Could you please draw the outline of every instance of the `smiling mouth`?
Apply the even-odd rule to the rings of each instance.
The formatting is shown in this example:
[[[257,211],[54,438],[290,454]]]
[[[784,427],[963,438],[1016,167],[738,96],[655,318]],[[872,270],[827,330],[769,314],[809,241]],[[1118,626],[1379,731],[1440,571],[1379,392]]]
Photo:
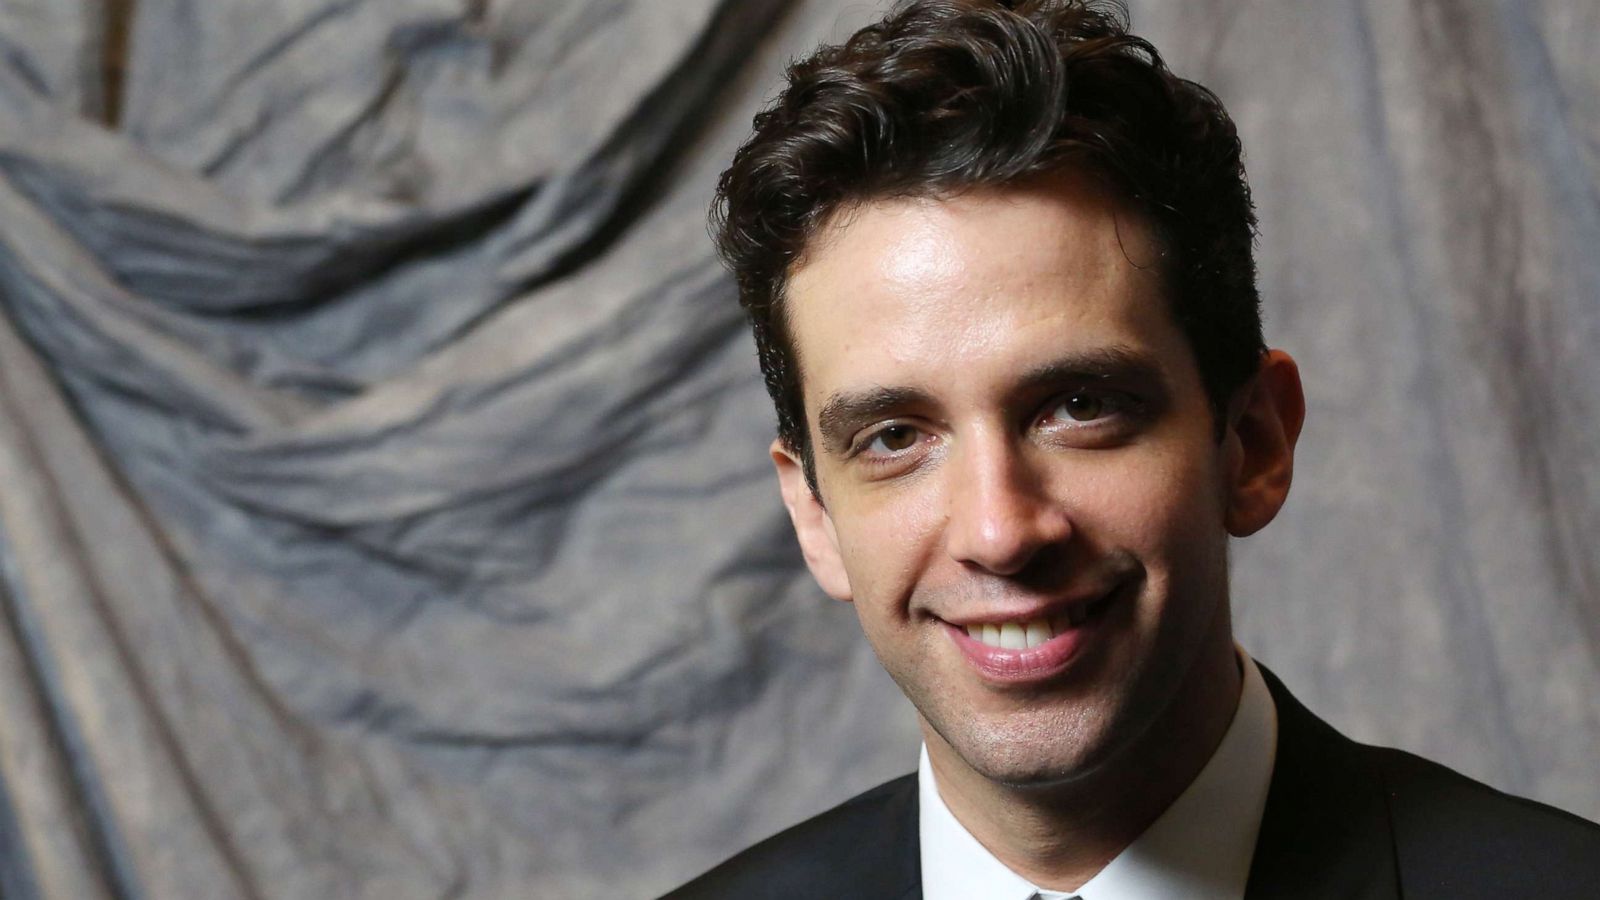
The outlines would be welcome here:
[[[983,681],[996,688],[1030,688],[1052,681],[1082,666],[1081,658],[1104,638],[1103,629],[1115,616],[1115,610],[1132,598],[1137,581],[1130,579],[1121,582],[1093,601],[1078,602],[1045,615],[1037,615],[1032,619],[989,622],[944,623],[944,627],[959,653]]]
[[[1096,601],[1076,604],[1053,615],[1024,621],[999,623],[974,623],[963,626],[968,636],[989,647],[1008,650],[1022,650],[1041,646],[1055,637],[1097,618],[1110,606],[1118,592],[1114,590]]]

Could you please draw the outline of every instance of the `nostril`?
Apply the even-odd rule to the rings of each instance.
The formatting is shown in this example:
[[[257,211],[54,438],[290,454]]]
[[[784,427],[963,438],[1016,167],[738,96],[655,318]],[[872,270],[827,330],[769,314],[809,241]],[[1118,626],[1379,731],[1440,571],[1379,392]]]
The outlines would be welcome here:
[[[1065,516],[1053,511],[1041,510],[1029,515],[970,523],[967,528],[955,527],[951,530],[950,553],[959,562],[997,575],[1016,576],[1034,566],[1042,554],[1054,556],[1053,549],[1065,544],[1073,531]]]

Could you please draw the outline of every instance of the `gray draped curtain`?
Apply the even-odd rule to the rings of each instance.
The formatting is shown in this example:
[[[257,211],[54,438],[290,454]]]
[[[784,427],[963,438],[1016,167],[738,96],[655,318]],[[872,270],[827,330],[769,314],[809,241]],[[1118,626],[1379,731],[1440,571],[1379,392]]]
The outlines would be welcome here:
[[[729,280],[713,259],[703,220],[713,183],[788,59],[873,17],[875,3],[847,0],[0,0],[0,895],[9,898],[652,897],[764,835],[913,765],[918,740],[909,710],[871,657],[847,607],[824,599],[803,570],[764,455],[774,424]],[[1279,522],[1234,549],[1239,638],[1321,714],[1357,738],[1412,748],[1506,789],[1600,818],[1600,187],[1600,5],[1590,0],[1143,0],[1131,12],[1177,70],[1216,89],[1240,121],[1263,226],[1259,251],[1269,339],[1301,360],[1310,402],[1295,492]]]

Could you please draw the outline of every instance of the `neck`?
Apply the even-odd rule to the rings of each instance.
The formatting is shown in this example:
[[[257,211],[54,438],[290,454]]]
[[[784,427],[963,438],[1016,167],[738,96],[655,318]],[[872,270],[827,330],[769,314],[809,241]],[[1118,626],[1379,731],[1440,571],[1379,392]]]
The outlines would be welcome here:
[[[1195,779],[1221,742],[1237,707],[1243,681],[1230,637],[1209,644],[1162,713],[1133,742],[1091,774],[1064,784],[1043,787],[1000,784],[974,771],[929,727],[923,728],[940,795],[957,820],[1002,863],[1039,887],[1067,892],[1076,891],[1145,831]]]

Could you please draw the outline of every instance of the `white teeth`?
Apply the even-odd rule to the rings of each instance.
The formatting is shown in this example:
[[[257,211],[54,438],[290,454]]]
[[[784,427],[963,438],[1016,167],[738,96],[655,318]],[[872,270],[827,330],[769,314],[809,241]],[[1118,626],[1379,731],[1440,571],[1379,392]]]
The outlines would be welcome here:
[[[1017,650],[1039,646],[1052,638],[1058,630],[1051,621],[1043,619],[1017,623],[1006,623],[1002,625],[986,624],[978,624],[966,626],[966,631],[970,637],[992,647]]]

